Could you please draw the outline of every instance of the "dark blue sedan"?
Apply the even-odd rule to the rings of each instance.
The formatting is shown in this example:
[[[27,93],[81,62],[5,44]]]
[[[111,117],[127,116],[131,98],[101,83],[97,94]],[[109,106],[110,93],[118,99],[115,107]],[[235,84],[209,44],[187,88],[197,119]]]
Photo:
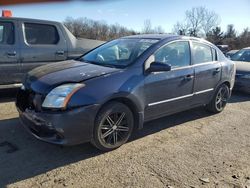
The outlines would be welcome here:
[[[250,93],[250,47],[246,48],[244,48],[239,51],[232,56],[231,59],[232,60],[235,62],[236,66],[236,78],[235,85],[234,89],[240,91],[247,92],[245,93]]]
[[[200,106],[205,106],[207,110],[217,113],[224,109],[229,98],[234,85],[235,75],[235,66],[233,62],[227,59],[217,47],[202,39],[181,36],[165,35],[141,35],[121,38],[107,43],[93,50],[76,60],[54,63],[35,69],[28,73],[18,94],[16,104],[20,114],[20,118],[25,128],[38,139],[55,144],[66,145],[72,145],[90,141],[98,148],[105,151],[117,148],[128,141],[132,131],[143,128],[143,123],[161,117]]]

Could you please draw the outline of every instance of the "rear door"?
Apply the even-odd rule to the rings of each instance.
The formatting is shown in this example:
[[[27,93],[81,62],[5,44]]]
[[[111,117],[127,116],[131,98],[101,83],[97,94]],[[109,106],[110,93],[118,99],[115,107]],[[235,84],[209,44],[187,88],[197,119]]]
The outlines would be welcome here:
[[[193,41],[192,44],[192,62],[194,69],[195,73],[194,90],[194,104],[207,104],[211,98],[213,94],[215,89],[221,78],[221,64],[217,59],[217,55],[216,48],[215,50],[212,46],[199,42]]]
[[[12,84],[21,82],[22,76],[20,71],[19,56],[20,55],[19,51],[17,34],[16,27],[16,22],[12,20],[11,21],[5,20],[1,20],[0,23],[0,85]]]
[[[50,24],[37,22],[21,22],[22,28],[23,36],[22,34],[23,42],[21,48],[21,69],[24,74],[36,67],[44,65],[53,62],[66,60],[67,56],[67,48],[66,41],[60,29],[57,25]]]

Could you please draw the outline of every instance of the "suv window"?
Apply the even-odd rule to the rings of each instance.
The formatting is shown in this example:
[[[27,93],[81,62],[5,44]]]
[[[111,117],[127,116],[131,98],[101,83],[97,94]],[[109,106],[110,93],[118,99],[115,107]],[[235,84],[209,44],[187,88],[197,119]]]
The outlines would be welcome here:
[[[0,22],[0,44],[6,44],[10,45],[14,44],[14,27],[13,23],[9,22]]]
[[[25,23],[24,25],[24,29],[26,41],[28,44],[35,45],[50,45],[57,44],[59,40],[59,35],[57,30],[55,26],[51,25],[41,24],[29,23]]]
[[[194,64],[204,63],[213,61],[213,58],[211,48],[208,46],[207,45],[195,42],[192,43],[194,54],[194,58],[193,60]]]
[[[174,42],[166,45],[162,47],[157,51],[155,53],[155,61],[158,62],[167,63],[171,65],[172,67],[173,68],[186,66],[190,65],[190,51],[189,42],[187,41],[180,41],[178,42]]]

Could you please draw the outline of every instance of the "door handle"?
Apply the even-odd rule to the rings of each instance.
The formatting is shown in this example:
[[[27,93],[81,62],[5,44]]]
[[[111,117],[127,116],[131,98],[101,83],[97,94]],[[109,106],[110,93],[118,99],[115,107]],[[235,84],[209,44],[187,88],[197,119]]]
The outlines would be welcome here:
[[[7,56],[10,57],[15,57],[16,55],[16,51],[12,51],[14,52],[7,52]]]
[[[63,51],[58,51],[57,50],[56,55],[63,56],[65,52]]]
[[[187,81],[189,81],[193,79],[195,77],[192,75],[187,75],[187,77],[186,75],[184,79]]]
[[[214,72],[216,74],[220,72],[221,70],[221,68],[216,68]]]

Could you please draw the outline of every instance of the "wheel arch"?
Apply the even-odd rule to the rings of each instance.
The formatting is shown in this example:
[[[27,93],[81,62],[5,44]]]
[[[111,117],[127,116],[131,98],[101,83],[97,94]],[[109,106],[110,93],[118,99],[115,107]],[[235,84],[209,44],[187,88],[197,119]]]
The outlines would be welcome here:
[[[215,89],[215,92],[222,84],[226,84],[230,90],[231,86],[230,81],[226,80],[222,80],[224,81],[219,82],[214,89]]]
[[[117,96],[112,98],[111,98],[107,100],[102,104],[97,113],[98,114],[104,106],[105,106],[109,103],[114,102],[119,102],[125,105],[130,109],[134,116],[135,125],[135,129],[139,129],[143,128],[144,116],[144,114],[140,105],[132,99],[124,96]]]
[[[224,84],[227,85],[230,90],[231,86],[229,81],[225,81],[220,84],[220,85]]]

